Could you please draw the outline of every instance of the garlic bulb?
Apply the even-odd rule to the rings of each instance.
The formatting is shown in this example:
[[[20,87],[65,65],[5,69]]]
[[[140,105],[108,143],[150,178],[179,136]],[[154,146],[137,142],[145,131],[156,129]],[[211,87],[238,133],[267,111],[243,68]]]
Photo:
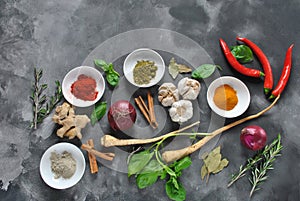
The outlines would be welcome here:
[[[178,88],[179,94],[184,98],[182,99],[189,100],[195,100],[199,94],[201,87],[200,83],[196,80],[192,79],[186,77],[186,78],[181,79],[178,84]]]
[[[171,83],[164,83],[159,87],[158,94],[158,99],[164,107],[170,106],[175,102],[179,100],[179,94],[177,89],[175,85]]]
[[[191,118],[192,118],[193,114],[193,111],[192,102],[188,100],[179,100],[181,101],[174,102],[169,110],[169,114],[172,120],[172,121],[181,123],[185,122]]]

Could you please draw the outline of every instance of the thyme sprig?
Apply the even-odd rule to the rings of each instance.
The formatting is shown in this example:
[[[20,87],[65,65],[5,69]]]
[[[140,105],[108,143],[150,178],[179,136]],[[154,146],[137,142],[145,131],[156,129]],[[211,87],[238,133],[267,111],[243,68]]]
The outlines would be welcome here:
[[[250,198],[254,192],[255,191],[259,190],[258,185],[260,184],[267,179],[266,175],[267,171],[273,169],[272,165],[275,160],[275,157],[280,156],[279,152],[282,150],[281,139],[280,133],[277,138],[269,145],[266,145],[264,149],[257,154],[254,158],[251,158],[247,160],[247,164],[243,166],[241,165],[238,173],[232,175],[231,181],[229,182],[228,187],[229,187],[236,181],[244,176],[248,170],[252,170],[251,171],[252,178],[249,179],[252,185],[252,188],[250,194]]]
[[[33,108],[33,119],[31,123],[31,128],[37,129],[37,125],[43,121],[51,112],[54,108],[57,103],[61,100],[62,96],[62,90],[61,85],[59,81],[55,81],[56,87],[54,95],[50,96],[48,100],[47,96],[44,93],[45,89],[47,89],[48,85],[46,84],[41,84],[40,81],[43,75],[43,73],[42,69],[40,69],[34,68],[34,83],[32,87],[32,93],[30,97],[33,103],[32,110]]]

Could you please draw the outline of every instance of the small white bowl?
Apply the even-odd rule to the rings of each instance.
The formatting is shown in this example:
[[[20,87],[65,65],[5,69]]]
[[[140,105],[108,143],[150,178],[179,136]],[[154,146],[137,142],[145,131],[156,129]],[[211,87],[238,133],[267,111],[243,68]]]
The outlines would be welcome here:
[[[105,89],[105,81],[103,77],[100,72],[96,69],[92,67],[86,66],[81,66],[73,69],[67,73],[63,80],[62,85],[62,92],[66,100],[71,104],[78,107],[87,107],[92,105],[96,103],[103,96]],[[91,77],[96,81],[96,90],[98,93],[96,99],[92,101],[87,101],[76,98],[71,92],[71,87],[73,83],[77,80],[79,75],[81,75],[82,74]]]
[[[75,145],[68,143],[59,143],[52,146],[46,150],[41,159],[40,164],[40,174],[45,183],[51,187],[57,189],[65,189],[73,186],[79,182],[83,175],[85,171],[85,167],[86,165],[84,156],[80,149],[75,146]],[[74,174],[71,178],[65,179],[61,177],[57,179],[54,178],[54,174],[51,169],[51,164],[50,157],[52,152],[56,152],[57,154],[61,154],[65,151],[66,151],[72,154],[72,156],[76,161],[76,170]]]
[[[126,78],[132,85],[143,88],[150,87],[156,84],[163,78],[165,71],[165,64],[163,59],[156,51],[146,48],[141,48],[135,50],[129,54],[126,58],[124,62],[123,69],[124,74]],[[139,85],[134,82],[133,75],[133,70],[135,66],[139,60],[146,60],[153,61],[158,68],[156,72],[156,76],[151,80],[149,84]]]
[[[234,77],[228,76],[223,76],[213,81],[210,85],[207,92],[207,100],[210,107],[214,112],[223,117],[229,118],[233,118],[239,116],[245,112],[249,106],[250,102],[250,94],[248,89],[246,85],[240,80]],[[231,110],[225,110],[221,109],[214,103],[213,98],[217,87],[227,84],[233,88],[237,93],[238,101],[237,105]]]

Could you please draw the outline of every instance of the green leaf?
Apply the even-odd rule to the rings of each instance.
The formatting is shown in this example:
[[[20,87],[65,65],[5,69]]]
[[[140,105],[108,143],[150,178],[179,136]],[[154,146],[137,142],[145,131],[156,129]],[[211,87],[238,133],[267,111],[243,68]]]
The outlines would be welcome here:
[[[174,168],[175,172],[179,172],[184,169],[188,168],[192,163],[191,158],[188,156],[185,157],[177,162],[177,163]]]
[[[117,74],[113,72],[112,73],[106,74],[106,79],[109,84],[114,87],[115,86],[117,86],[119,82],[119,78],[118,74]]]
[[[202,79],[207,78],[212,75],[215,70],[217,66],[212,64],[203,64],[193,71],[191,77],[195,79]]]
[[[146,173],[140,174],[138,175],[136,180],[138,188],[142,189],[152,185],[157,181],[159,174],[156,172],[152,173]]]
[[[95,58],[94,63],[97,67],[101,67],[102,69],[103,66],[107,66],[108,65],[104,60],[96,59]]]
[[[134,174],[138,173],[146,166],[153,156],[154,152],[151,153],[147,150],[140,152],[136,154],[133,154],[129,161],[128,168],[128,177],[129,177]]]
[[[166,181],[165,189],[168,196],[171,200],[180,201],[182,201],[186,199],[186,191],[180,182],[177,181],[178,187],[178,188],[175,187],[173,181],[170,179],[167,183]]]
[[[248,63],[252,61],[253,61],[253,54],[251,50],[248,46],[244,45],[236,45],[238,46],[234,46],[230,47],[231,51],[231,52],[237,60],[241,63]]]
[[[105,115],[107,107],[107,103],[105,101],[103,102],[99,102],[95,105],[95,109],[93,111],[91,115],[91,124],[94,126],[97,121],[98,121]]]
[[[157,160],[152,159],[142,170],[140,173],[140,174],[151,173],[157,173],[162,174],[163,170],[163,168],[159,163]]]

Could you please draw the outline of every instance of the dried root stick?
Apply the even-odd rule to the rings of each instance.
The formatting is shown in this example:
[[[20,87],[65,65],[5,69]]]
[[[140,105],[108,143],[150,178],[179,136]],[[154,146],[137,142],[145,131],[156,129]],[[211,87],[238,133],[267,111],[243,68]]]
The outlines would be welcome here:
[[[170,132],[170,133],[157,137],[149,139],[118,139],[110,135],[104,135],[101,139],[101,144],[106,147],[117,146],[138,145],[136,144],[146,144],[156,142],[162,140],[162,139],[170,137],[177,133],[179,133],[192,127],[200,123],[200,121],[198,121],[196,122],[178,130]]]
[[[271,105],[256,114],[252,115],[249,116],[234,122],[214,131],[210,135],[203,138],[201,140],[194,144],[188,147],[178,150],[165,151],[162,155],[163,160],[167,163],[180,159],[186,156],[191,154],[199,149],[204,145],[210,140],[216,136],[229,129],[240,124],[252,119],[258,118],[259,117],[266,112],[272,108],[276,103],[280,97],[281,96],[278,96]]]

